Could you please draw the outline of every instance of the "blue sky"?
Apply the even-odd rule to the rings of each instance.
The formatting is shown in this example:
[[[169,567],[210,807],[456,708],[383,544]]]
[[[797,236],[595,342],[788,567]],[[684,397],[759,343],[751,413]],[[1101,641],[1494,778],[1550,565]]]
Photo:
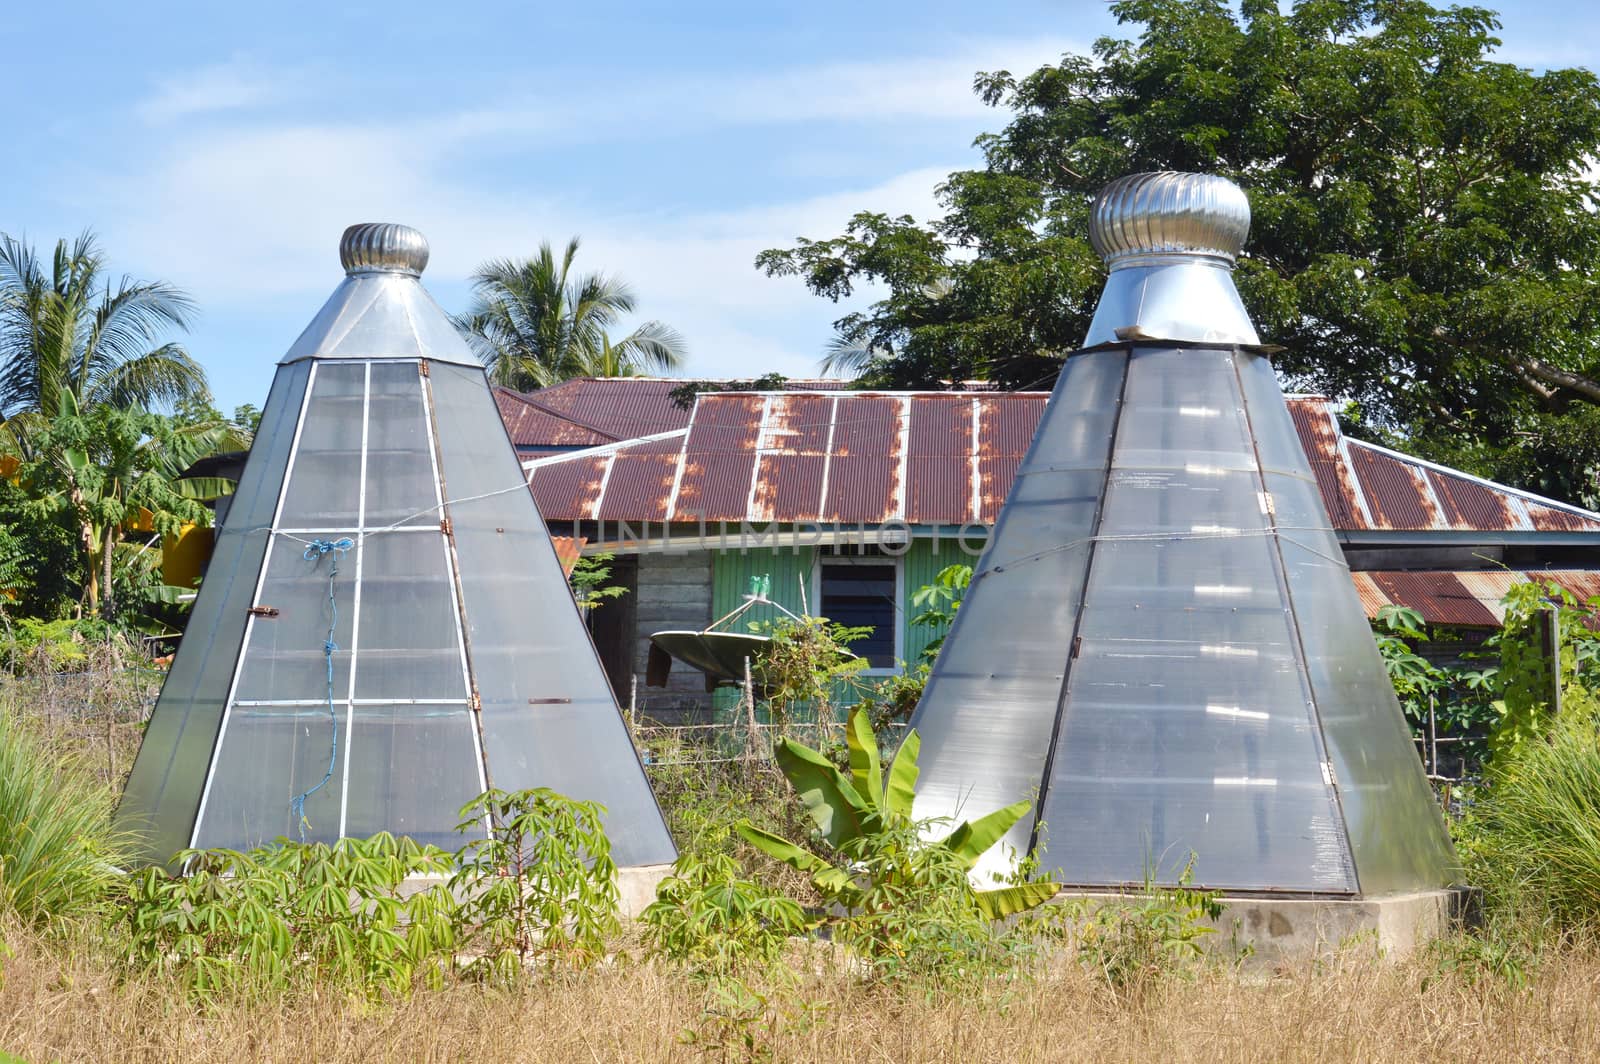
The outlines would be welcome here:
[[[448,310],[465,306],[468,274],[484,258],[529,255],[541,240],[583,236],[582,265],[620,274],[636,287],[643,317],[659,318],[682,330],[691,346],[690,375],[812,374],[839,307],[809,295],[797,280],[764,278],[751,264],[761,248],[835,235],[856,209],[934,215],[934,187],[948,171],[976,163],[972,137],[1004,123],[969,92],[975,70],[1028,71],[1115,28],[1103,2],[984,2],[522,4],[496,3],[51,4],[11,2],[0,17],[0,48],[12,89],[27,105],[13,113],[0,175],[0,229],[44,246],[88,227],[98,231],[117,271],[178,282],[199,301],[203,317],[186,342],[207,367],[221,408],[263,400],[275,364],[338,281],[337,236],[351,221],[406,221],[429,236],[434,255],[424,281]],[[1583,2],[1503,4],[1503,57],[1527,66],[1600,65],[1600,17]]]

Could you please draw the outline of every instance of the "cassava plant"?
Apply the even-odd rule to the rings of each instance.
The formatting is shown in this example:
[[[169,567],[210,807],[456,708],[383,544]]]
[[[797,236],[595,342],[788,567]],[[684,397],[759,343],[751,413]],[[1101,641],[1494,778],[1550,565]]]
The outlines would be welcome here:
[[[409,895],[401,888],[408,878],[447,872],[450,854],[381,832],[367,839],[344,838],[331,845],[282,842],[246,852],[221,849],[181,851],[174,860],[184,871],[175,875],[160,867],[151,867],[127,878],[121,914],[128,960],[135,967],[174,978],[199,1002],[211,1004],[243,994],[275,993],[321,984],[370,995],[406,993],[418,985],[438,987],[452,968],[460,920],[455,900],[441,882]]]
[[[470,842],[460,850],[449,889],[467,899],[462,908],[467,921],[462,930],[463,946],[478,957],[468,970],[510,986],[532,962],[583,966],[602,959],[608,939],[619,929],[617,871],[602,824],[603,809],[599,804],[572,799],[543,787],[507,793],[492,788],[463,807],[460,831],[481,830],[487,818],[492,828],[490,835]]]

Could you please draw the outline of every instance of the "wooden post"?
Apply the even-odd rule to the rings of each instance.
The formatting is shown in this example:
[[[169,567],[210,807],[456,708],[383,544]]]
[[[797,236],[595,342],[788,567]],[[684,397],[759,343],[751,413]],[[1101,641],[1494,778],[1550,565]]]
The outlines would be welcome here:
[[[751,664],[750,659],[747,655],[744,659],[744,677],[741,695],[741,700],[744,704],[746,715],[746,721],[749,734],[747,740],[747,751],[755,751],[759,736],[759,729],[755,713]]]
[[[637,728],[637,698],[638,676],[633,672],[630,676],[630,694],[628,711],[630,730]]]

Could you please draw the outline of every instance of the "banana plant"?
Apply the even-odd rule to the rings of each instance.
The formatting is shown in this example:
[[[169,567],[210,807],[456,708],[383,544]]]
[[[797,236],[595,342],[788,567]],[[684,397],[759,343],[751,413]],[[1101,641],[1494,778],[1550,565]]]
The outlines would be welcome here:
[[[786,737],[777,744],[774,757],[816,825],[820,840],[833,850],[848,854],[873,834],[912,824],[911,811],[919,769],[920,738],[914,729],[908,732],[886,773],[882,770],[877,742],[867,713],[859,708],[851,714],[846,732],[850,770],[848,776],[819,752]],[[866,892],[851,871],[819,853],[742,820],[736,827],[740,835],[761,851],[809,876],[822,896],[853,912],[865,902]],[[1031,801],[1022,800],[977,819],[960,823],[944,838],[927,843],[927,847],[942,847],[969,873],[983,853],[998,842],[1031,809]],[[1055,897],[1060,884],[1048,882],[1026,882],[999,888],[973,891],[973,901],[987,918],[998,919],[1029,910]]]

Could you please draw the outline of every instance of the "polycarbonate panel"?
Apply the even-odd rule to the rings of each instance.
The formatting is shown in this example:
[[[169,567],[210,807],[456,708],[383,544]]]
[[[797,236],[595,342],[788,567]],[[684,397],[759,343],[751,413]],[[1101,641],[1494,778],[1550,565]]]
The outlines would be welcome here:
[[[1020,799],[1037,798],[1054,727],[1100,497],[1127,358],[1123,351],[1102,351],[1069,358],[988,544],[911,722],[922,738],[921,775],[913,814],[920,818],[958,820],[983,815]],[[1019,853],[1027,852],[1033,823],[1031,816],[1018,824],[1003,842]],[[1001,870],[1005,862],[1002,848],[990,852],[980,872]]]
[[[538,705],[484,701],[482,720],[493,785],[505,791],[544,786],[574,798],[600,803],[606,808],[605,825],[613,857],[621,867],[671,863],[677,853],[610,695],[603,699],[588,699]],[[615,729],[604,724],[607,718],[619,720]]]
[[[311,395],[300,431],[277,528],[349,529],[356,525],[358,516],[366,368],[364,364],[317,363],[314,372]]]
[[[430,385],[450,521],[454,532],[473,673],[482,702],[487,768],[494,785],[505,790],[542,786],[605,804],[614,857],[623,866],[671,862],[676,852],[589,636],[577,609],[481,370],[440,364],[431,366]]]
[[[1322,756],[1290,615],[1285,608],[1264,493],[1229,350],[1135,350],[1129,377],[1056,748],[1045,788],[1043,819],[1049,828],[1041,857],[1065,882],[1093,885],[1175,882],[1194,854],[1194,882],[1212,887],[1351,892],[1357,887],[1340,842],[1337,805],[1321,770]]]
[[[457,833],[460,808],[482,792],[481,767],[474,740],[471,713],[465,705],[410,705],[378,706],[357,705],[349,737],[350,763],[344,833],[361,838],[383,830],[452,851],[483,831]]]
[[[324,647],[335,610],[338,618],[333,637],[339,648],[333,653],[333,697],[343,700],[347,695],[359,549],[353,549],[343,554],[319,554],[308,560],[303,543],[287,536],[275,535],[266,562],[266,575],[256,602],[262,608],[276,610],[275,614],[253,616],[243,651],[235,699],[249,701],[325,700],[328,692],[328,668]],[[339,571],[332,578],[330,602],[330,572],[336,563]]]
[[[399,522],[410,524],[437,524],[436,486],[429,446],[429,427],[419,366],[416,362],[371,364],[369,381],[364,526],[369,529],[380,528]]]
[[[191,613],[189,623],[145,733],[117,813],[118,825],[140,833],[139,857],[151,862],[165,862],[175,851],[188,846],[223,712],[256,583],[269,540],[264,530],[272,522],[305,392],[309,362],[281,368],[276,374],[246,463],[226,518],[216,533],[215,548]]]
[[[361,606],[355,689],[356,699],[465,700],[469,695],[462,659],[459,614],[455,606],[445,540],[441,532],[430,530],[364,535],[361,586]]]
[[[1343,558],[1294,542],[1286,533],[1282,544],[1293,604],[1300,623],[1311,684],[1315,693],[1362,892],[1372,896],[1439,887],[1459,880],[1459,869],[1440,809],[1433,796]]]
[[[1128,470],[1213,469],[1254,471],[1258,465],[1245,420],[1230,349],[1160,349],[1140,348],[1134,350],[1117,441],[1117,466]]]
[[[1450,878],[1450,847],[1270,365],[1260,354],[1228,348],[1136,348],[1096,352],[1104,360],[1129,359],[1121,393],[1092,388],[1083,354],[1070,359],[913,721],[923,738],[924,777],[918,815],[980,814],[1023,794],[1041,792],[1040,858],[1064,882],[1088,887],[1176,881],[1194,854],[1194,883],[1223,889],[1376,894],[1438,886]],[[1050,438],[1072,440],[1067,452],[1040,458]],[[1104,477],[1105,436],[1115,433],[1114,459]]]
[[[294,798],[316,786],[327,772],[334,746],[334,725],[327,706],[271,707],[235,705],[230,711],[195,843],[199,847],[251,848],[284,837],[299,840],[300,831],[291,806]],[[339,748],[331,779],[304,801],[305,841],[330,843],[339,837],[341,783],[347,746],[343,740],[348,710],[343,703],[337,703]]]

